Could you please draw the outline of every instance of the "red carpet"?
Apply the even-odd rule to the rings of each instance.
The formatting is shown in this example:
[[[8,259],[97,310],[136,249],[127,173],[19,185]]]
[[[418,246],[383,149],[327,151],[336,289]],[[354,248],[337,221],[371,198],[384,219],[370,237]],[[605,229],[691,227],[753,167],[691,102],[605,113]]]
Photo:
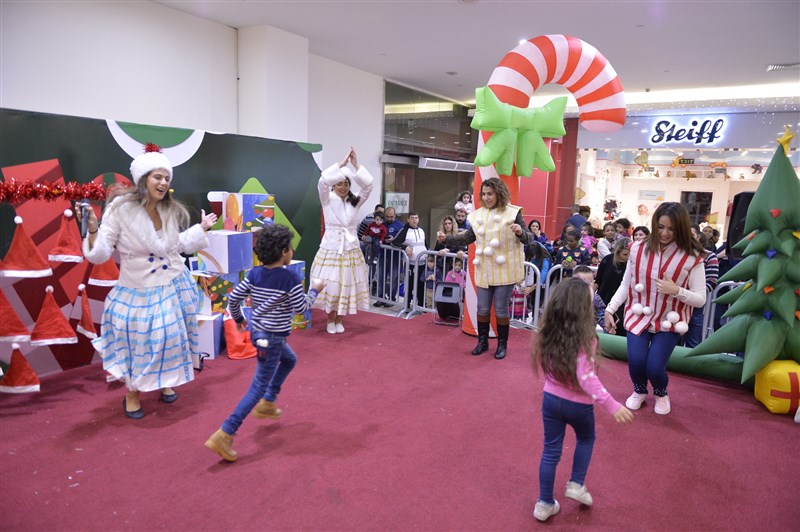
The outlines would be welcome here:
[[[488,353],[476,358],[468,354],[475,341],[455,328],[433,324],[429,315],[408,321],[363,313],[346,321],[347,333],[329,336],[321,326],[294,334],[289,341],[300,359],[279,400],[285,416],[279,421],[246,419],[234,443],[241,458],[234,464],[225,463],[202,445],[243,396],[252,376],[254,361],[214,360],[189,384],[179,389],[180,399],[170,406],[157,401],[157,393],[142,396],[146,418],[133,422],[122,415],[123,391],[119,384],[107,384],[100,366],[85,367],[43,380],[40,395],[0,395],[0,521],[2,530],[521,530],[541,526],[605,530],[797,530],[799,516],[800,462],[797,449],[799,427],[787,416],[770,415],[746,390],[680,376],[671,375],[672,415],[655,416],[649,403],[629,426],[619,426],[601,409],[597,409],[598,436],[587,482],[596,506],[585,510],[563,496],[575,438],[569,436],[557,477],[557,495],[563,510],[544,525],[530,515],[538,492],[538,463],[541,447],[540,384],[531,374],[528,359],[529,332],[512,329],[509,358],[498,362]],[[630,388],[625,364],[608,360],[600,374],[617,400],[626,397]],[[321,313],[314,313],[315,324],[325,321]]]

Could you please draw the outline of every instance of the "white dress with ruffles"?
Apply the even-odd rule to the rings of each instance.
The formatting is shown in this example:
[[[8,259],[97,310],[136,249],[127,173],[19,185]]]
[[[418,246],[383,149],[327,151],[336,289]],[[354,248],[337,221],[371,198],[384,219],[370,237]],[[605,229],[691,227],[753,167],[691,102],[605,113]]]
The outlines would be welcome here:
[[[317,298],[314,306],[322,309],[327,313],[334,311],[341,315],[356,313],[358,309],[365,310],[369,308],[369,287],[368,270],[360,246],[357,235],[359,207],[367,201],[373,186],[373,178],[362,165],[355,173],[346,168],[339,168],[337,163],[323,171],[318,183],[318,190],[325,223],[325,231],[311,268],[310,277],[326,280],[326,286]],[[335,184],[345,180],[347,176],[360,188],[358,205],[354,206],[344,200],[331,190]]]

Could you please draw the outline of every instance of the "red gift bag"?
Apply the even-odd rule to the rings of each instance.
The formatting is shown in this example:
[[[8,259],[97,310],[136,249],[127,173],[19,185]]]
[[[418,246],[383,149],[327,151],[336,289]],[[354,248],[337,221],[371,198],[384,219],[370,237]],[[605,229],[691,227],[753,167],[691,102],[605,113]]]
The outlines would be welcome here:
[[[249,331],[241,333],[237,330],[236,322],[232,318],[228,318],[223,321],[224,328],[224,332],[227,349],[226,349],[228,358],[236,360],[255,357],[257,353],[255,346],[252,344]]]

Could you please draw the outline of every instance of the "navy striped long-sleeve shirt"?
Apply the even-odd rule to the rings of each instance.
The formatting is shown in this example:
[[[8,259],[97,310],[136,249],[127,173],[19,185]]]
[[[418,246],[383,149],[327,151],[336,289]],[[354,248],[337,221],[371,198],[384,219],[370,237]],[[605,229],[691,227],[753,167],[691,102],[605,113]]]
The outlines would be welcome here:
[[[288,336],[291,331],[291,321],[294,314],[302,313],[310,309],[319,293],[313,289],[309,290],[308,294],[304,294],[301,280],[292,272],[282,267],[269,268],[261,266],[252,269],[228,296],[228,308],[234,320],[241,322],[244,318],[241,309],[241,304],[248,295],[251,299],[252,313],[250,321],[250,329]]]

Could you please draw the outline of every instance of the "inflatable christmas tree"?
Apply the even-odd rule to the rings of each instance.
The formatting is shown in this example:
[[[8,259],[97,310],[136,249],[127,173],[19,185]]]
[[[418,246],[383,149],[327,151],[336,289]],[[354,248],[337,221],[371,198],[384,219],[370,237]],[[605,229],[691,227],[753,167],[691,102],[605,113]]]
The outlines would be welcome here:
[[[779,145],[747,211],[743,239],[733,247],[743,251],[743,259],[718,281],[744,281],[741,285],[715,300],[719,303],[731,305],[723,317],[732,317],[730,321],[691,351],[690,356],[723,352],[744,352],[741,383],[746,381],[775,359],[790,359],[800,363],[800,181],[788,157],[789,143],[794,136],[788,129],[778,141]]]

